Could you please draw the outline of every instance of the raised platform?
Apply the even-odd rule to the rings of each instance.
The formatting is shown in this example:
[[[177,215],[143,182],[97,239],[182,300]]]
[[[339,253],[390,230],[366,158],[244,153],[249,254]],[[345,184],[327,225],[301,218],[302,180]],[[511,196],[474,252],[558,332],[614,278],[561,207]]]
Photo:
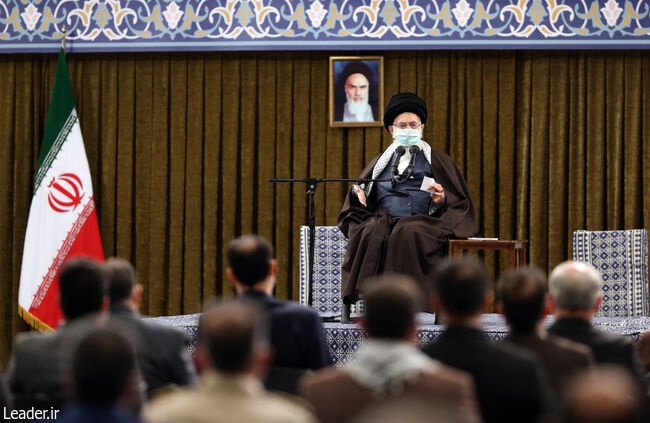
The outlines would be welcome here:
[[[365,333],[355,324],[344,324],[337,322],[325,322],[324,324],[329,350],[335,364],[340,365],[355,355],[361,343],[365,337]],[[594,324],[603,330],[631,337],[636,341],[644,333],[650,331],[650,317],[595,317]],[[425,344],[436,339],[444,329],[443,325],[434,325],[434,315],[427,313],[419,313],[418,318],[418,340],[419,344]],[[196,340],[198,319],[199,314],[161,317],[151,319],[167,324],[181,328],[192,338],[192,351]],[[490,338],[497,341],[503,338],[507,333],[507,328],[503,316],[496,314],[485,314],[482,320],[483,329]],[[548,317],[546,322],[549,326],[553,322],[553,317]]]

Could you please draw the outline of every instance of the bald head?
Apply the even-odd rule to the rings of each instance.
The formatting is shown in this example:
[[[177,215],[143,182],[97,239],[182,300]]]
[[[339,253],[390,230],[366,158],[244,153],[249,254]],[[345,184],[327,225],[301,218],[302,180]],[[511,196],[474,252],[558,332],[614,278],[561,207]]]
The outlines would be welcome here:
[[[269,274],[273,258],[273,248],[269,242],[259,235],[245,235],[230,242],[227,252],[228,261],[231,269],[238,282],[244,285],[251,287],[265,280]]]
[[[588,264],[580,262],[568,261],[557,266],[552,272],[549,278],[549,288],[557,307],[574,311],[586,311],[591,310],[595,306],[600,294],[600,288],[602,284],[602,279],[597,270]]]

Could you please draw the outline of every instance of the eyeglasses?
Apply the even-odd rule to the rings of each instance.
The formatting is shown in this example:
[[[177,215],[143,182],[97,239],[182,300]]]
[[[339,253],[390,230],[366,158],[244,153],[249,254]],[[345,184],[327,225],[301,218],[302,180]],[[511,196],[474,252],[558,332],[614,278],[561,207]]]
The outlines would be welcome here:
[[[406,129],[408,126],[412,129],[416,129],[421,128],[422,124],[415,121],[410,121],[412,122],[404,122],[394,123],[393,126],[398,128],[401,129]]]

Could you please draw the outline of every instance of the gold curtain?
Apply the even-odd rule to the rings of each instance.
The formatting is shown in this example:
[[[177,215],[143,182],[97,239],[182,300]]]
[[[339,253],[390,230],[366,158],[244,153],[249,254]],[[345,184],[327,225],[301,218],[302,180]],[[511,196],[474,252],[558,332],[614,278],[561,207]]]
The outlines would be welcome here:
[[[224,248],[231,239],[243,233],[260,233],[274,243],[279,263],[277,296],[296,299],[298,290],[298,227],[306,221],[304,185],[268,184],[269,177],[356,177],[367,162],[392,141],[383,128],[329,128],[328,123],[328,52],[296,52],[292,53],[212,53],[68,54],[71,76],[93,180],[105,254],[131,259],[145,288],[142,311],[155,316],[199,312],[202,301],[216,294],[231,294],[224,276]],[[530,262],[546,270],[569,257],[573,230],[650,227],[650,176],[650,147],[642,141],[650,136],[650,51],[566,52],[511,51],[449,52],[426,51],[385,53],[385,102],[397,91],[415,91],[429,103],[430,118],[423,132],[433,147],[448,152],[462,170],[473,193],[483,236],[530,240]],[[3,240],[0,277],[1,309],[0,316],[1,360],[6,361],[14,335],[25,328],[16,313],[22,250],[35,171],[56,63],[56,55],[0,55],[0,236]],[[347,184],[326,184],[316,192],[317,224],[335,225]],[[506,259],[485,254],[494,275]]]

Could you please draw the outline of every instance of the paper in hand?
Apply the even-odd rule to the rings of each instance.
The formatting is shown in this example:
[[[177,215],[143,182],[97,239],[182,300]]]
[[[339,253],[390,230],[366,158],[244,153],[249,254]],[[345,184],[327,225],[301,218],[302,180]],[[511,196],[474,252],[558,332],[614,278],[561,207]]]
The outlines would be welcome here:
[[[435,188],[427,189],[431,184],[436,183],[435,179],[430,177],[424,176],[423,179],[422,184],[420,188],[420,190],[429,192],[433,192]]]

